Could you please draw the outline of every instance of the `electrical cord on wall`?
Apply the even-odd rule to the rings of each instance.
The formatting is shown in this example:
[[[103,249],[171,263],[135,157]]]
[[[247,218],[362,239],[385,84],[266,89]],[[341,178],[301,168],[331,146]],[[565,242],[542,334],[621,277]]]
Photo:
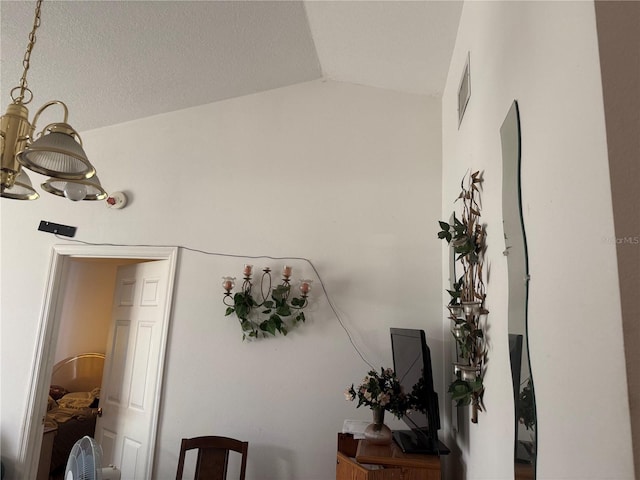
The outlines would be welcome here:
[[[329,305],[334,315],[345,332],[353,348],[364,363],[374,370],[375,368],[363,355],[356,345],[349,331],[346,327],[332,301],[327,291],[323,281],[317,269],[311,260],[304,257],[276,257],[265,255],[259,255],[255,256],[215,252],[211,252],[181,245],[160,245],[138,244],[123,244],[101,243],[94,243],[66,237],[55,234],[56,239],[93,246],[109,246],[132,247],[170,247],[210,256],[249,259],[289,260],[303,261],[309,264],[316,276]]]

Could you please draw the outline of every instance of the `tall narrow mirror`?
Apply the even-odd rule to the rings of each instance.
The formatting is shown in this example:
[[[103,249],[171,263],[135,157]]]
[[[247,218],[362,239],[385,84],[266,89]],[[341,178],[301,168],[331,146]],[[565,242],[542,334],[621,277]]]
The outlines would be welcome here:
[[[508,322],[515,419],[514,451],[515,479],[535,479],[537,442],[537,426],[533,378],[530,367],[527,330],[528,318],[527,314],[529,274],[526,238],[522,212],[520,169],[521,162],[520,121],[517,101],[514,101],[500,129],[503,161],[503,222],[505,241],[505,252],[508,268]]]

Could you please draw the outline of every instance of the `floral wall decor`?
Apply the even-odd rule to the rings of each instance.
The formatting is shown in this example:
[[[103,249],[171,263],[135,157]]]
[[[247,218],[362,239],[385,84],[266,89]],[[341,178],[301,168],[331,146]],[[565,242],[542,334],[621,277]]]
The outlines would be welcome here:
[[[451,298],[448,305],[449,317],[453,324],[451,330],[456,343],[457,361],[454,365],[455,378],[448,390],[457,406],[471,405],[472,411],[471,421],[476,424],[478,411],[483,411],[483,395],[484,391],[483,378],[485,372],[487,348],[483,328],[483,317],[489,313],[484,306],[486,296],[483,272],[486,234],[485,226],[481,222],[481,208],[480,197],[482,180],[480,172],[476,172],[464,177],[461,183],[461,191],[456,201],[462,203],[462,210],[459,215],[454,212],[452,224],[443,221],[439,222],[441,230],[438,234],[438,238],[445,240],[453,250],[456,268],[461,267],[461,276],[454,281],[452,289],[447,290]]]
[[[227,306],[225,316],[235,314],[240,324],[243,334],[243,340],[276,335],[278,333],[286,336],[288,331],[297,324],[306,320],[303,310],[308,304],[308,298],[312,281],[307,279],[300,280],[298,288],[300,296],[290,298],[291,292],[291,281],[292,267],[284,266],[282,272],[282,283],[272,288],[271,268],[265,267],[262,271],[258,294],[254,293],[254,284],[252,280],[253,265],[245,265],[243,269],[243,283],[240,292],[232,293],[235,286],[235,277],[225,276],[222,283],[224,291],[223,303]]]

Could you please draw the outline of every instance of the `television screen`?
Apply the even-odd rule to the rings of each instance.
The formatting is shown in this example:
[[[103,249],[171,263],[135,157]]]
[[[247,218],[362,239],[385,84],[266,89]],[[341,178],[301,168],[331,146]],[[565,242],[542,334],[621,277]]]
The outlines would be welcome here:
[[[424,411],[409,411],[403,417],[404,422],[409,426],[410,430],[394,432],[394,438],[405,453],[448,453],[448,449],[439,441],[437,432],[440,428],[438,396],[433,387],[433,378],[430,351],[426,341],[426,336],[423,330],[390,328],[394,370],[400,383],[407,394],[411,393],[415,385],[419,385],[419,395]]]

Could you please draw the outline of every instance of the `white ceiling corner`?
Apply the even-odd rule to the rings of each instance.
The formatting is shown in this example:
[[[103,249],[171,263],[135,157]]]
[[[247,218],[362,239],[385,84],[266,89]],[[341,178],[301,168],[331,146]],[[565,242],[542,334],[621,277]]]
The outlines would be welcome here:
[[[407,92],[440,96],[444,86],[462,5],[461,1],[185,1],[180,0],[150,1],[98,0],[70,1],[45,0],[42,7],[42,22],[32,56],[28,79],[35,96],[31,110],[51,99],[63,100],[69,106],[71,123],[79,132],[140,118],[325,77],[330,79]],[[22,71],[22,61],[33,19],[35,1],[1,0],[0,5],[0,104],[3,113],[10,99],[9,91],[18,84]]]
[[[444,87],[458,27],[462,6],[462,1],[305,1],[311,31],[324,75],[332,79],[411,93],[441,96]]]

